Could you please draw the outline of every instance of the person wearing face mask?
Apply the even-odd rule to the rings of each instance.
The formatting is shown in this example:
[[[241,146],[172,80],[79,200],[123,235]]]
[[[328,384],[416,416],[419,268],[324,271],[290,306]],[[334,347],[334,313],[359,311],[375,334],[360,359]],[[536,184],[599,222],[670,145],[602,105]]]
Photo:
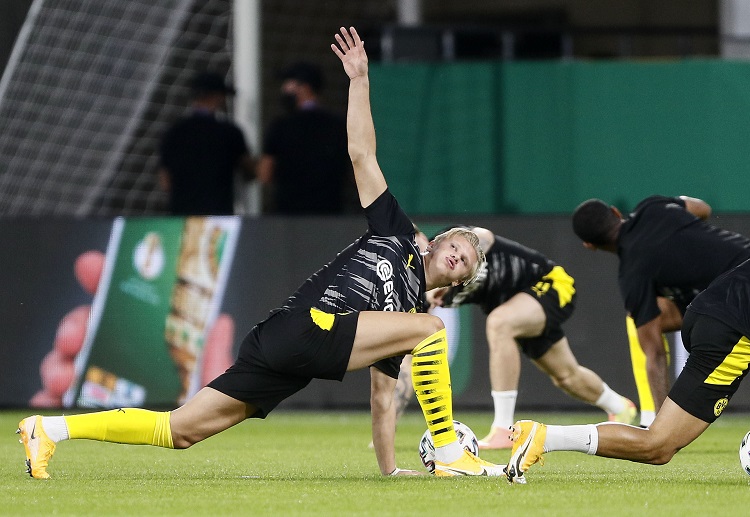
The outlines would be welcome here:
[[[323,215],[340,214],[344,212],[344,194],[348,180],[351,176],[351,163],[348,156],[345,118],[321,106],[319,96],[323,83],[322,72],[317,65],[307,62],[297,62],[281,71],[280,101],[287,112],[272,122],[266,132],[263,145],[263,152],[258,165],[257,179],[271,190],[269,198],[271,205],[264,211],[284,215]]]

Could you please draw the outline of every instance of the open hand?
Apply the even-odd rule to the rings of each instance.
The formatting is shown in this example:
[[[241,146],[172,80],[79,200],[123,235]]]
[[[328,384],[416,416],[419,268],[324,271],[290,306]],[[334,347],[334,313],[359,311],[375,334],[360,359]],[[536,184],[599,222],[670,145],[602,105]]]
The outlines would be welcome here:
[[[350,79],[362,76],[366,76],[368,72],[368,59],[364,47],[364,43],[360,38],[356,30],[352,27],[348,30],[342,26],[340,29],[341,35],[337,34],[335,36],[338,46],[331,44],[332,49],[342,62],[345,71]]]

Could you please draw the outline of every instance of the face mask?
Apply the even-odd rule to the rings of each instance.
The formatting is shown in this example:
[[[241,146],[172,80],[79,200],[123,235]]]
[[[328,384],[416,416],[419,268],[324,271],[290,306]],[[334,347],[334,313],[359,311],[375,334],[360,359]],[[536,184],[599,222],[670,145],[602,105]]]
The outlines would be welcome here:
[[[294,111],[297,107],[297,98],[295,94],[289,93],[282,93],[280,97],[281,103],[285,110],[290,111]]]

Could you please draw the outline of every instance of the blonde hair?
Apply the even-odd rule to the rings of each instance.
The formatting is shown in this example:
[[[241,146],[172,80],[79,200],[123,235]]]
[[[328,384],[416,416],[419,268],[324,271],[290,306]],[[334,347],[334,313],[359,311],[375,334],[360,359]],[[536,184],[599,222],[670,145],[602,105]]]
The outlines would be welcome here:
[[[436,245],[444,239],[459,236],[463,237],[471,244],[477,255],[477,261],[471,271],[469,276],[463,282],[464,286],[468,285],[475,281],[480,268],[486,262],[485,254],[481,247],[479,237],[470,229],[463,227],[455,227],[437,235],[433,240]]]

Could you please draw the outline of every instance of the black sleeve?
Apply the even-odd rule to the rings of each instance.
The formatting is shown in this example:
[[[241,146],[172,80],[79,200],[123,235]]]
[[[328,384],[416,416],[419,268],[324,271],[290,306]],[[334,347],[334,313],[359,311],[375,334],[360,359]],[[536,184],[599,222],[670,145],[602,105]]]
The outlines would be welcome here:
[[[636,327],[639,327],[649,322],[659,315],[661,311],[658,307],[656,290],[654,289],[652,279],[631,275],[626,281],[620,279],[620,287],[626,309],[634,320]]]
[[[642,200],[635,208],[634,212],[638,212],[642,210],[646,207],[650,205],[661,205],[676,204],[684,209],[686,205],[685,201],[678,197],[667,196],[657,195],[653,195]]]
[[[374,235],[383,236],[408,235],[414,233],[414,227],[412,222],[402,209],[393,195],[386,189],[380,196],[367,207],[365,207],[365,212],[370,229]]]

